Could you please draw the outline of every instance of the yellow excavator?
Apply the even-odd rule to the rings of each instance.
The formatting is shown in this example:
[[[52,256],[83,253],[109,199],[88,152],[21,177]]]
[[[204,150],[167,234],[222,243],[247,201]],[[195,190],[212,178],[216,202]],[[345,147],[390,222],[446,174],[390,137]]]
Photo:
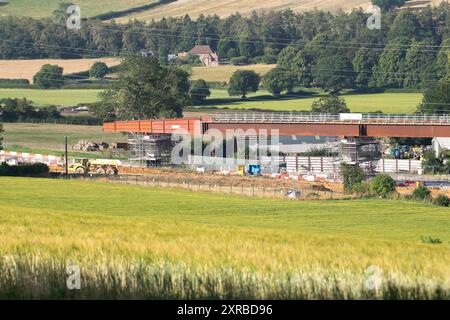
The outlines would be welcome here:
[[[108,175],[117,175],[119,171],[119,167],[122,163],[118,160],[100,159],[75,158],[68,164],[68,172],[72,174],[86,174],[90,173]]]

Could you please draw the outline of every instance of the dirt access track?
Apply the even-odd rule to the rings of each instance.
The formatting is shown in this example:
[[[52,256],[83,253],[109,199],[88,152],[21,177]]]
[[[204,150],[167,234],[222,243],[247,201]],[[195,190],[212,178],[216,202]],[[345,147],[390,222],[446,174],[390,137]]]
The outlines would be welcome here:
[[[313,187],[323,191],[328,190],[339,193],[343,192],[342,184],[338,183],[325,182],[318,182],[294,181],[288,178],[276,178],[265,176],[246,176],[228,175],[205,173],[199,173],[185,169],[157,168],[119,167],[119,175],[144,175],[163,180],[167,177],[174,180],[188,180],[199,184],[232,185],[237,187],[244,186],[249,186],[273,188],[282,188],[287,189],[291,188],[295,185],[296,188],[304,187],[309,189]],[[63,168],[51,165],[49,169],[53,172],[63,173]]]

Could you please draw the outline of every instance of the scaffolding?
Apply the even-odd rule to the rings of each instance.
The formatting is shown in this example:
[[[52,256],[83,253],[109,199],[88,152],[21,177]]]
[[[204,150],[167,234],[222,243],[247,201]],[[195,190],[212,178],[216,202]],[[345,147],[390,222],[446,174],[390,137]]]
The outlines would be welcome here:
[[[354,137],[350,137],[341,140],[340,145],[340,151],[338,161],[346,163],[352,165],[359,166],[365,170],[368,175],[373,175],[378,162],[381,158],[382,154],[380,144],[376,139],[368,138]]]
[[[170,162],[171,151],[173,147],[173,143],[170,135],[165,134],[153,135],[145,135],[141,133],[130,132],[128,137],[129,153],[129,161],[131,166],[148,167],[157,166],[169,164]]]

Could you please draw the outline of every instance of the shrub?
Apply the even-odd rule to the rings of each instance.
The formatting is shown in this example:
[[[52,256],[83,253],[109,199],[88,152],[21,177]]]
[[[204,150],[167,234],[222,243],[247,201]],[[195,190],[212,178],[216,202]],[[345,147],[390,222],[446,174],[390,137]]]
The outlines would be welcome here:
[[[396,190],[396,183],[394,179],[388,175],[386,174],[379,174],[373,178],[371,185],[372,190],[379,196],[384,197],[386,197],[391,194]]]
[[[434,200],[434,204],[439,205],[437,206],[449,207],[450,205],[450,198],[446,196],[441,194]]]
[[[233,65],[247,65],[249,61],[248,58],[249,57],[242,56],[240,57],[236,57],[231,59],[230,62]]]
[[[352,191],[362,196],[370,196],[371,194],[371,186],[369,183],[365,182],[360,182],[362,183],[357,183],[357,184],[353,186]]]
[[[332,113],[334,114],[351,112],[349,108],[348,108],[345,100],[335,95],[328,95],[321,98],[313,102],[311,111],[314,113]]]
[[[109,70],[108,66],[103,62],[97,62],[93,64],[89,71],[89,76],[93,78],[101,79],[105,77],[108,74]]]
[[[422,236],[421,239],[422,242],[428,244],[441,244],[442,242],[443,241],[438,238],[433,238],[429,236]]]
[[[355,166],[344,163],[342,163],[340,167],[341,177],[342,175],[344,186],[344,190],[346,193],[350,193],[355,192],[355,189],[358,189],[362,182],[363,183],[366,179],[366,175],[364,171],[359,166]]]
[[[191,101],[194,105],[198,105],[203,103],[205,102],[207,97],[211,96],[211,92],[209,89],[208,85],[205,80],[201,79],[199,79],[199,80],[191,82],[191,87],[189,91],[189,96],[190,94]]]
[[[430,200],[431,196],[431,191],[426,187],[421,185],[414,190],[412,194],[412,199],[417,200],[425,201],[426,200]]]
[[[30,87],[30,83],[28,79],[0,79],[0,87],[3,88],[28,88]]]
[[[38,176],[50,173],[49,172],[49,168],[46,164],[40,163],[27,164],[23,164],[11,166],[3,162],[0,166],[0,176]]]

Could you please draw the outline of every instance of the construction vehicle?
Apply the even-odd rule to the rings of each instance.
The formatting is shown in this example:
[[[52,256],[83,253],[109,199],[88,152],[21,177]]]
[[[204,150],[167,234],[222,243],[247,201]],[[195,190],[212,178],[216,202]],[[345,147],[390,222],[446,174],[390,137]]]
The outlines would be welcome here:
[[[121,164],[120,160],[98,159],[75,158],[68,164],[68,172],[78,174],[86,174],[90,173],[108,175],[115,175],[119,172],[118,168]]]

